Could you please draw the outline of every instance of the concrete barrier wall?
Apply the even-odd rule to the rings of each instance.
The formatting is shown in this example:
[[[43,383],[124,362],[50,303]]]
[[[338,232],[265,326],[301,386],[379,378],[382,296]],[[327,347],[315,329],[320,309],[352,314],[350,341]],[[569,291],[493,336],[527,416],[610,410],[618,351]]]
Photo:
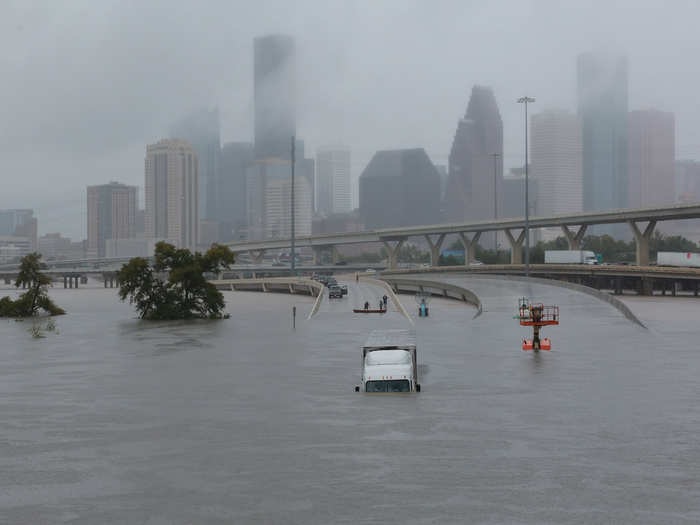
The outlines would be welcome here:
[[[413,320],[410,316],[401,302],[397,296],[394,290],[390,284],[382,280],[371,278],[364,277],[360,276],[363,282],[369,282],[380,286],[386,290],[394,305],[407,320],[413,324]]]
[[[589,287],[565,281],[532,277],[512,276],[487,276],[483,275],[477,276],[469,275],[469,278],[484,279],[494,279],[537,283],[569,289],[590,295],[610,304],[621,312],[626,318],[644,328],[647,328],[639,318],[630,310],[628,306],[611,294]]]
[[[244,279],[235,279],[217,280],[209,281],[213,284],[220,290],[243,291],[256,291],[281,293],[302,294],[309,295],[315,297],[322,295],[324,287],[321,283],[308,279],[293,277],[282,277],[278,278]]]
[[[564,288],[591,295],[610,304],[623,314],[626,318],[644,328],[647,328],[642,321],[630,310],[628,306],[611,294],[597,290],[593,288],[565,281],[532,277],[528,277],[509,275],[475,275],[470,272],[461,272],[467,278],[472,279],[490,279],[510,281],[531,282]],[[413,281],[417,283],[425,282],[434,284],[437,283],[441,286],[448,286],[438,281],[429,281],[421,279],[407,279],[398,276],[386,275],[383,273],[381,277],[389,282],[396,280],[402,280]],[[459,274],[459,271],[453,270],[449,273]],[[448,273],[440,270],[431,273]],[[429,271],[424,271],[420,274],[429,274]],[[481,313],[481,304],[479,303],[479,313]]]
[[[483,310],[481,301],[478,296],[469,289],[452,284],[436,281],[432,281],[421,279],[414,279],[403,277],[395,277],[382,274],[381,279],[390,285],[394,291],[411,293],[422,292],[442,297],[459,300],[470,304],[476,307],[477,311],[474,318],[480,316]]]

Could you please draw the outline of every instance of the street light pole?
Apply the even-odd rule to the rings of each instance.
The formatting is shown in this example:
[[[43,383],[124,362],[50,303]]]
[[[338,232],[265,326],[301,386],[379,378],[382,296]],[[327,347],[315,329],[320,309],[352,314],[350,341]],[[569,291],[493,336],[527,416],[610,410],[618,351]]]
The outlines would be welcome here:
[[[291,271],[292,275],[296,275],[295,254],[295,193],[294,189],[295,171],[295,136],[291,136],[291,141]]]
[[[517,103],[523,103],[525,108],[525,273],[526,277],[529,276],[529,199],[528,176],[528,127],[527,104],[536,102],[534,98],[525,96],[518,99]]]
[[[493,153],[492,155],[494,159],[494,220],[498,219],[497,208],[497,173],[498,159],[501,155],[498,153]],[[494,230],[494,255],[496,258],[496,262],[497,264],[498,253],[497,234],[497,230]]]

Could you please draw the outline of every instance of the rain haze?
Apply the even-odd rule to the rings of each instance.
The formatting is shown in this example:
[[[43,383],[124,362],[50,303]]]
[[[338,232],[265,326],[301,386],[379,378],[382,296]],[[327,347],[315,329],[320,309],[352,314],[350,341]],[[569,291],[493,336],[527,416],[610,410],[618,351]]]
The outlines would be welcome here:
[[[79,240],[86,237],[85,186],[114,180],[143,187],[145,146],[167,137],[168,126],[195,109],[219,107],[222,142],[253,140],[253,38],[280,32],[294,37],[297,51],[297,135],[304,140],[310,156],[323,144],[345,144],[352,152],[352,173],[355,180],[376,150],[406,147],[424,147],[434,164],[445,164],[458,121],[464,114],[473,84],[492,86],[504,123],[504,170],[523,164],[524,121],[517,98],[527,94],[537,100],[532,112],[547,108],[576,109],[576,56],[590,50],[612,50],[629,58],[629,109],[655,108],[676,113],[676,158],[700,158],[700,107],[696,101],[699,3],[690,2],[437,1],[330,2],[326,1],[266,2],[99,2],[78,0],[70,2],[4,2],[0,30],[0,64],[4,74],[0,89],[0,145],[4,159],[4,182],[0,208],[34,208],[41,234],[57,231]]]

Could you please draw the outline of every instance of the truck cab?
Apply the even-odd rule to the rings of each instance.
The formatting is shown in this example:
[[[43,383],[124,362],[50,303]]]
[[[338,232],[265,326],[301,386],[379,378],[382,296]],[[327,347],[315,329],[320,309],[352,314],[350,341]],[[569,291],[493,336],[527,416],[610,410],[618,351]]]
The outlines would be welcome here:
[[[401,393],[420,392],[420,385],[417,380],[417,366],[415,337],[412,332],[405,330],[378,330],[371,333],[362,350],[363,359],[362,364],[362,384],[355,387],[356,392],[362,391],[369,393]]]

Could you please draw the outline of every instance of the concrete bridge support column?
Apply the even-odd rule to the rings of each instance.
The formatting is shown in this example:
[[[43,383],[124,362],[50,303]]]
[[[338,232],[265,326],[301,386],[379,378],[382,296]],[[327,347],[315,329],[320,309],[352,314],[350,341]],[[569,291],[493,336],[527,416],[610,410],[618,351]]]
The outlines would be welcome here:
[[[251,261],[255,264],[262,264],[264,255],[265,254],[265,250],[261,249],[259,250],[249,250],[249,254],[251,258]]]
[[[641,280],[641,286],[640,295],[649,296],[653,295],[653,287],[654,283],[653,279],[643,277]]]
[[[566,225],[562,225],[561,228],[568,242],[569,250],[580,250],[581,242],[585,233],[587,229],[587,225],[583,224],[574,234]]]
[[[313,256],[313,264],[318,266],[322,264],[322,247],[321,247],[316,246],[312,248]]]
[[[464,262],[466,267],[474,260],[475,248],[480,238],[481,232],[477,232],[473,235],[471,239],[467,236],[467,232],[461,232],[459,233],[464,249]]]
[[[76,276],[74,277],[75,281],[75,287],[76,289],[79,288],[79,280],[80,280],[79,276]]]
[[[509,242],[511,247],[511,264],[522,264],[523,262],[522,250],[523,244],[525,237],[525,228],[521,231],[517,238],[514,237],[510,229],[505,229],[504,231]]]
[[[656,225],[656,220],[650,220],[642,233],[637,224],[633,221],[627,221],[634,235],[636,243],[636,264],[639,266],[648,266],[649,262],[649,241]]]
[[[446,234],[439,234],[436,241],[433,244],[432,235],[424,235],[430,248],[431,262],[431,266],[439,266],[439,261],[441,249]]]
[[[67,276],[64,275],[63,278],[64,289],[66,289],[68,287]]]
[[[339,255],[337,247],[333,244],[330,248],[331,254],[331,263],[334,265],[338,263],[339,261]]]
[[[107,276],[103,274],[104,287],[107,288],[108,286],[108,278]]]
[[[73,287],[73,280],[72,276],[68,276],[68,286],[71,290]]]
[[[388,269],[396,269],[398,265],[398,254],[406,239],[402,238],[396,242],[396,243],[392,248],[391,241],[382,241],[387,251],[388,263]]]

